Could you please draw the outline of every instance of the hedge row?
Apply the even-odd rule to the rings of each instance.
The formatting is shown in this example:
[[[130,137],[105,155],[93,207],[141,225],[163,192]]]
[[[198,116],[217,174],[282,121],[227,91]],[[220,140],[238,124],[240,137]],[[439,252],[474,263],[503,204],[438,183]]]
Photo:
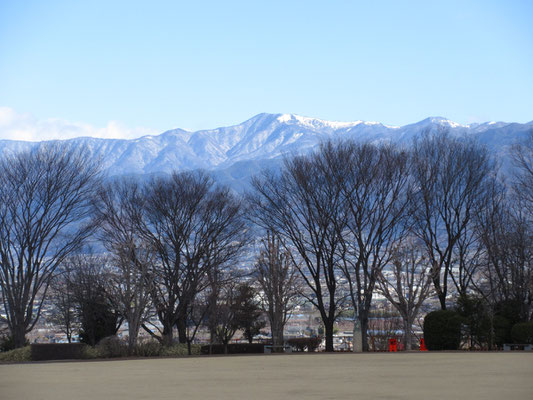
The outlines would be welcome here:
[[[34,361],[55,360],[78,359],[84,358],[83,355],[86,344],[76,343],[55,343],[51,344],[31,344],[31,360]]]
[[[18,355],[21,349],[12,350],[8,352],[0,353],[0,361],[34,361],[57,360],[81,359],[115,358],[128,356],[127,346],[125,342],[116,336],[111,336],[101,340],[97,346],[93,347],[80,343],[73,343],[33,344],[25,348],[24,357]],[[138,357],[167,357],[184,356],[188,355],[188,348],[186,344],[176,344],[172,346],[162,346],[159,342],[150,340],[151,341],[142,341],[137,344],[132,355]],[[192,344],[190,352],[194,355],[200,354],[200,345]]]
[[[201,347],[201,354],[250,354],[264,353],[264,344],[256,343],[237,343],[233,344],[227,344],[227,353],[226,352],[226,347],[222,344],[205,345]]]

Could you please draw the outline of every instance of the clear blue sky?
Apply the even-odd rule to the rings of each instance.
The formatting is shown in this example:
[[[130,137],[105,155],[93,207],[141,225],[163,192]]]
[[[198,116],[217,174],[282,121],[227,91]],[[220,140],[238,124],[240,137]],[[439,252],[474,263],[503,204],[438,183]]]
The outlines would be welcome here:
[[[332,120],[366,120],[398,125],[415,122],[429,116],[444,116],[461,123],[495,120],[526,122],[533,119],[533,1],[308,1],[52,1],[0,0],[0,105],[18,113],[30,113],[34,119],[54,118],[100,126],[116,120],[129,127],[144,127],[157,132],[176,127],[196,130],[238,123],[260,112],[292,113]]]

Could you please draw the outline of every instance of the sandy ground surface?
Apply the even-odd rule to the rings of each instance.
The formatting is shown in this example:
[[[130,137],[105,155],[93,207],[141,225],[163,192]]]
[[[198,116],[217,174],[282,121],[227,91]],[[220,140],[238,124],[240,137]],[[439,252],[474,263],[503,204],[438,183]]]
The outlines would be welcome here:
[[[20,399],[42,400],[53,399],[222,399],[412,399],[533,399],[533,353],[446,353],[310,354],[239,356],[87,362],[60,362],[0,365],[0,400]]]

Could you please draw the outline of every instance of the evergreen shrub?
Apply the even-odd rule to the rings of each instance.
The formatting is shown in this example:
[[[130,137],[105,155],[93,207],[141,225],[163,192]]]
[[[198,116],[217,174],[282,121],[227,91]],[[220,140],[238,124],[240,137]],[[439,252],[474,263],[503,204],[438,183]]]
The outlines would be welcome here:
[[[424,336],[426,347],[430,350],[455,350],[459,349],[461,341],[461,331],[462,319],[460,315],[454,311],[444,310],[429,312],[424,319]]]
[[[513,343],[522,344],[533,344],[533,321],[529,322],[518,323],[513,326],[511,330],[511,334]]]

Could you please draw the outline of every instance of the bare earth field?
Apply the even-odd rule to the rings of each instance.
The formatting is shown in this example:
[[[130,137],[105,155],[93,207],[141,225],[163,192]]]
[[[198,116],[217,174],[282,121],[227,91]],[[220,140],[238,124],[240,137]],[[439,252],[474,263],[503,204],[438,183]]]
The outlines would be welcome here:
[[[53,399],[158,399],[379,399],[533,399],[533,353],[436,353],[316,354],[239,356],[85,362],[60,362],[0,365],[0,400],[20,399],[42,400]]]

